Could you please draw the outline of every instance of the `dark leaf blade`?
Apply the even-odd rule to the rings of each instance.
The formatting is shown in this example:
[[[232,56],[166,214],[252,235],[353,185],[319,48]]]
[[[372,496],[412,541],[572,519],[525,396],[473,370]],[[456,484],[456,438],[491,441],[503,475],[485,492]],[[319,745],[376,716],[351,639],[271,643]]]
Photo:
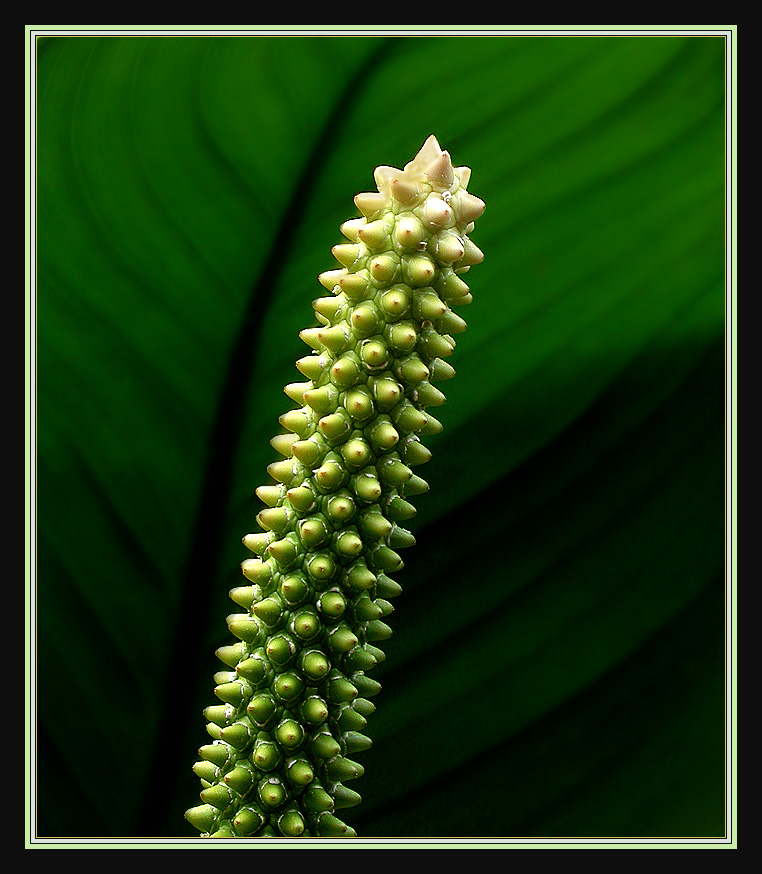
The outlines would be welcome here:
[[[475,240],[487,256],[472,272],[475,298],[453,360],[457,371],[425,474],[432,488],[420,505],[387,662],[377,670],[383,684],[356,819],[360,835],[583,834],[588,828],[661,830],[680,824],[715,832],[720,815],[715,764],[696,771],[695,803],[647,804],[657,773],[705,699],[712,709],[667,786],[720,743],[716,582],[722,576],[723,41],[687,39],[149,39],[54,41],[40,58],[38,362],[39,487],[38,658],[46,665],[66,651],[56,692],[41,684],[40,806],[45,834],[188,835],[181,814],[197,791],[189,765],[204,736],[200,708],[208,703],[214,647],[225,641],[226,590],[238,580],[241,535],[250,529],[275,430],[312,300],[354,193],[370,187],[375,164],[402,162],[430,132],[474,171],[470,188],[489,204]],[[631,705],[618,705],[615,691],[621,679],[663,729],[643,751],[642,791],[621,796],[634,757],[617,756],[630,737]],[[219,418],[232,350],[249,306],[260,307],[236,418]],[[680,704],[663,720],[664,696],[645,694],[658,661],[654,651],[671,655],[678,676],[695,652],[696,672]],[[217,464],[231,467],[209,509],[216,531],[198,531],[199,503]],[[92,759],[119,759],[118,777],[104,791],[100,772],[80,766],[83,735]],[[304,192],[293,188],[315,159],[319,132],[333,119],[319,171]],[[540,751],[550,742],[570,753],[543,772]],[[651,565],[661,569],[633,601],[633,579]],[[159,750],[163,789],[155,792],[154,751]],[[496,688],[511,701],[490,710]],[[189,590],[188,568],[197,569],[199,590]],[[477,785],[478,806],[461,800]]]

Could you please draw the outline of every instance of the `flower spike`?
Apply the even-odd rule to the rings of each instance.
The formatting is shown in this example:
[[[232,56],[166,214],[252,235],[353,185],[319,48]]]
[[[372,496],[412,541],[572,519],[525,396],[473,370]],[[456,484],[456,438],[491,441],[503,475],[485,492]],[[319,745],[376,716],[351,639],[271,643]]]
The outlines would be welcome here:
[[[372,732],[365,732],[382,685],[368,674],[385,657],[380,645],[392,636],[392,602],[403,590],[394,577],[404,567],[400,551],[415,545],[415,535],[406,527],[417,511],[411,501],[428,490],[428,483],[414,471],[432,458],[423,440],[443,427],[428,409],[442,406],[446,397],[434,383],[452,378],[455,370],[446,362],[467,323],[452,310],[473,299],[462,275],[484,255],[468,236],[485,203],[465,189],[472,175],[467,167],[456,167],[432,134],[404,168],[379,166],[373,176],[379,191],[359,193],[353,200],[361,216],[350,217],[340,228],[345,240],[331,250],[339,265],[318,275],[324,294],[311,302],[317,323],[299,334],[311,351],[295,363],[301,378],[286,383],[285,394],[296,405],[278,418],[283,430],[270,441],[276,457],[266,470],[272,480],[255,491],[262,503],[242,544],[250,551],[241,566],[244,581],[229,592],[238,610],[226,618],[232,642],[216,649],[223,668],[214,676],[213,701],[203,712],[211,741],[201,747],[193,771],[201,780],[200,803],[185,812],[187,822],[208,838],[355,837],[342,812],[362,802],[359,793],[345,784],[360,779],[365,769],[353,757],[372,745]]]

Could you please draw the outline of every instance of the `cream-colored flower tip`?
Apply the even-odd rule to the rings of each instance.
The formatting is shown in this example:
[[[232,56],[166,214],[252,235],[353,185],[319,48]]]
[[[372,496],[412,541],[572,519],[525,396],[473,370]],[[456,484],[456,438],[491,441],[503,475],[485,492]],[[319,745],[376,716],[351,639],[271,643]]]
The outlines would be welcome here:
[[[416,543],[405,523],[415,515],[414,500],[429,488],[416,469],[432,457],[424,440],[444,427],[430,412],[445,403],[445,395],[435,384],[455,376],[447,361],[467,323],[453,310],[473,300],[463,275],[484,256],[468,236],[485,203],[465,190],[471,171],[454,166],[433,135],[403,169],[380,165],[373,174],[379,191],[357,195],[355,202],[363,215],[344,221],[339,228],[347,241],[331,249],[340,267],[324,271],[317,279],[328,293],[312,302],[316,324],[298,334],[311,351],[295,363],[303,379],[287,383],[283,392],[296,405],[278,419],[283,429],[270,442],[278,458],[266,467],[272,481],[255,489],[264,506],[254,517],[258,529],[242,538],[252,555],[241,563],[243,582],[229,592],[238,609],[226,618],[233,641],[216,651],[222,667],[214,676],[215,702],[204,710],[209,738],[192,769],[201,780],[200,804],[186,811],[186,820],[208,838],[353,837],[356,831],[342,819],[343,811],[360,803],[360,794],[346,784],[362,776],[364,767],[353,758],[372,744],[365,730],[381,686],[368,674],[384,657],[382,645],[391,635],[390,615],[401,586],[391,576],[404,567],[399,551]]]
[[[432,134],[426,140],[416,156],[401,169],[385,165],[378,166],[373,173],[378,192],[365,192],[355,196],[355,203],[362,214],[367,217],[386,209],[393,208],[395,202],[403,207],[411,207],[420,203],[431,193],[440,194],[447,199],[459,190],[465,191],[471,174],[470,167],[453,167],[449,153],[442,149],[436,137]],[[469,200],[469,212],[482,214],[484,203],[470,195]]]

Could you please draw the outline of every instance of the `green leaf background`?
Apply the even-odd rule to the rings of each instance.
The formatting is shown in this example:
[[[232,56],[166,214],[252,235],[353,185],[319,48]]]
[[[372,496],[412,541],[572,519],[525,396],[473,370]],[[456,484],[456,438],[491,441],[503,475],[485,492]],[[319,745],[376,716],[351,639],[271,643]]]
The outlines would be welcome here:
[[[356,193],[374,188],[372,169],[410,160],[429,133],[473,172],[469,188],[488,204],[472,236],[486,257],[468,276],[474,298],[452,362],[457,369],[424,475],[430,484],[412,526],[419,543],[407,552],[386,660],[373,673],[384,685],[368,728],[375,746],[363,755],[362,805],[345,816],[361,837],[713,837],[725,832],[725,40],[719,37],[659,36],[143,36],[46,37],[37,43],[36,320],[35,826],[38,837],[195,837],[182,815],[200,790],[191,766],[206,736],[201,709],[212,701],[214,649],[227,641],[228,590],[240,580],[241,537],[252,529],[279,415],[291,406],[282,391],[304,349],[296,334],[311,322],[318,273],[336,266],[330,254]]]

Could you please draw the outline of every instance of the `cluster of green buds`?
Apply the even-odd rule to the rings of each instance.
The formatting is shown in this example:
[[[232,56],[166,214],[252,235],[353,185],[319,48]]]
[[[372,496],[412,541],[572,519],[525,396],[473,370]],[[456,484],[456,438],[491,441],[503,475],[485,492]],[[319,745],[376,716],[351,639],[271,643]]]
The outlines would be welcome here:
[[[265,508],[256,516],[259,529],[242,540],[253,555],[241,563],[245,583],[229,592],[239,609],[226,620],[235,642],[216,651],[223,668],[215,677],[217,702],[204,710],[209,739],[193,769],[202,782],[201,804],[185,812],[187,819],[204,837],[352,837],[356,832],[341,819],[341,811],[359,803],[360,795],[347,785],[364,773],[354,756],[372,745],[364,731],[381,685],[368,674],[385,656],[380,646],[393,632],[387,621],[401,587],[392,577],[404,566],[398,550],[415,542],[405,524],[416,512],[411,500],[429,487],[413,469],[431,457],[420,437],[440,432],[442,425],[430,412],[446,399],[435,383],[453,377],[454,370],[446,361],[466,323],[453,309],[472,301],[463,274],[483,256],[468,236],[485,203],[467,191],[470,169],[455,166],[432,135],[403,170],[381,165],[374,174],[378,190],[354,197],[360,216],[341,225],[346,242],[332,249],[339,266],[320,275],[319,281],[329,294],[312,302],[317,324],[299,335],[312,352],[295,363],[304,380],[286,385],[285,392],[296,406],[279,418],[284,431],[270,441],[279,458],[267,468],[272,481],[256,491]]]

